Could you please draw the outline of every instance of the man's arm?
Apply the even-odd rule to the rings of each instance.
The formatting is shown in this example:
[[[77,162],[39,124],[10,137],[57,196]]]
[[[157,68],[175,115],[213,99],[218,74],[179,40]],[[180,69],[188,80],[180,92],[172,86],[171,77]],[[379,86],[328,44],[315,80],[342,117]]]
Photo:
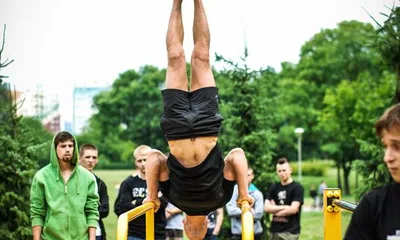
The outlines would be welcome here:
[[[221,228],[222,227],[223,219],[224,215],[223,217],[223,208],[218,208],[216,211],[216,224],[212,234],[216,236],[218,236]]]
[[[91,237],[90,232],[91,234],[91,228],[94,228],[94,232],[98,224],[99,218],[98,206],[99,198],[95,176],[91,174],[92,179],[89,179],[88,187],[88,191],[85,205],[84,209],[86,218],[86,222],[88,227],[89,237]],[[95,235],[94,233],[94,238],[90,238],[90,240],[95,239]]]
[[[42,183],[38,181],[36,174],[32,181],[31,189],[30,194],[30,216],[32,224],[32,228],[33,238],[35,240],[39,240],[41,239],[41,235],[42,227],[43,225],[47,207],[46,204],[44,192],[44,187]]]
[[[259,220],[262,218],[264,211],[263,204],[264,206],[264,201],[263,194],[259,191],[258,190],[254,192],[254,194],[255,202],[253,208],[254,206],[253,214],[254,220]]]
[[[284,209],[273,214],[276,216],[288,216],[293,215],[299,212],[300,207],[301,203],[297,201],[293,201],[290,206],[285,205],[283,206],[287,206]]]
[[[159,180],[164,181],[168,180],[168,171],[166,163],[167,158],[164,154],[157,150],[153,149],[148,155],[146,162],[146,175],[147,191],[147,195],[143,203],[149,202],[153,202],[155,205],[155,211],[159,211],[158,210],[160,206],[160,201],[158,196],[159,186]]]
[[[99,194],[100,199],[99,210],[100,218],[105,218],[108,216],[109,212],[109,198],[106,184],[101,180],[100,179]]]
[[[33,236],[33,240],[41,240],[41,236],[42,226],[33,226],[32,229]]]
[[[166,219],[168,219],[173,216],[177,214],[181,214],[182,212],[183,211],[178,208],[175,207],[173,208],[166,209]]]
[[[225,160],[224,173],[224,178],[230,181],[236,181],[238,186],[238,196],[237,203],[240,208],[243,201],[247,201],[252,206],[255,200],[249,195],[248,188],[247,172],[248,166],[244,151],[240,148],[236,148],[231,150],[227,156]]]
[[[96,228],[94,227],[89,227],[88,230],[89,236],[89,240],[96,240]]]
[[[281,211],[288,207],[287,205],[276,205],[274,201],[275,200],[271,200],[267,199],[265,201],[264,207],[264,211],[271,214],[275,214],[274,215],[280,211]]]
[[[302,186],[298,184],[294,190],[293,198],[291,200],[291,205],[284,209],[285,210],[280,211],[275,214],[277,216],[288,216],[293,215],[299,212],[301,204],[304,202],[304,190]]]

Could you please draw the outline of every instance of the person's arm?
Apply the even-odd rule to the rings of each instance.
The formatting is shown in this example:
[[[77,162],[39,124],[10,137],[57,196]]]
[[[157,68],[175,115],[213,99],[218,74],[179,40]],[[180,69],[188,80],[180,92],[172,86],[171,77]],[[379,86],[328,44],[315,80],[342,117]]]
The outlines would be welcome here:
[[[159,182],[160,178],[163,179],[168,179],[168,173],[166,163],[166,156],[158,150],[152,150],[148,155],[146,162],[146,175],[147,191],[147,195],[143,203],[149,202],[153,202],[155,205],[155,213],[160,207],[160,201],[158,196],[159,186]]]
[[[299,212],[300,207],[301,203],[297,201],[293,201],[290,206],[284,205],[285,206],[286,206],[283,210],[279,211],[274,214],[276,216],[288,216],[293,215]]]
[[[166,215],[168,214],[168,217],[167,218],[174,216],[174,215],[182,213],[182,212],[183,211],[178,208],[175,207],[173,208],[166,209],[167,214]]]
[[[96,228],[94,227],[89,227],[88,230],[89,236],[89,240],[96,240]]]
[[[222,226],[224,216],[223,215],[223,208],[218,208],[216,211],[216,222],[215,227],[212,234],[216,236],[218,236],[221,228]]]
[[[261,220],[262,217],[264,212],[264,207],[263,209],[264,201],[263,194],[259,191],[258,190],[254,192],[254,194],[255,202],[253,208],[253,216],[254,220]]]
[[[90,179],[89,177],[88,190],[85,206],[84,209],[89,233],[89,237],[91,236],[90,234],[92,230],[89,229],[93,228],[95,232],[95,230],[98,224],[99,218],[98,206],[99,198],[95,176],[92,173]],[[95,239],[95,235],[94,233],[94,238],[92,239]],[[92,240],[91,237],[90,240]]]
[[[99,210],[100,218],[105,218],[108,216],[109,212],[109,198],[106,184],[101,180],[100,179],[99,194],[100,199]]]
[[[238,196],[238,186],[236,185],[235,184],[231,200],[226,204],[226,208],[228,216],[232,218],[233,217],[240,217],[241,215],[241,210],[237,205],[237,201],[236,203]]]
[[[225,160],[224,173],[224,178],[231,181],[236,181],[238,188],[238,194],[237,203],[240,209],[241,205],[244,201],[247,201],[251,207],[253,205],[254,201],[253,197],[249,195],[248,186],[248,178],[247,173],[248,165],[246,157],[243,149],[239,148],[234,148],[236,149],[231,150],[227,156]]]
[[[264,211],[271,214],[275,214],[283,210],[289,206],[285,205],[276,205],[274,201],[275,200],[271,200],[267,199],[265,201],[264,207]]]
[[[38,181],[37,176],[35,176],[32,181],[31,189],[30,194],[30,216],[32,224],[32,228],[33,238],[35,240],[40,240],[41,238],[42,227],[44,223],[44,220],[46,212],[46,208],[44,191],[44,187],[42,183]]]
[[[33,226],[32,228],[33,240],[41,240],[41,236],[42,226]]]

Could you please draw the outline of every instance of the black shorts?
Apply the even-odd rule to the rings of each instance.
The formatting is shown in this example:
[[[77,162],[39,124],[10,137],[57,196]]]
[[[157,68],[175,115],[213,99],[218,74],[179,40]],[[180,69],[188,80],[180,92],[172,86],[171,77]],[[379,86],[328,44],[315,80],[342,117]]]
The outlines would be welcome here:
[[[218,106],[218,89],[215,87],[205,87],[192,92],[189,92],[177,89],[166,89],[162,91],[164,106],[164,112],[160,124],[165,136],[166,140],[174,140],[199,137],[200,136],[218,136],[222,124],[223,118],[219,113]]]
[[[166,199],[174,205],[180,209],[186,214],[190,216],[207,215],[211,212],[225,206],[231,199],[233,194],[234,188],[236,181],[231,181],[224,178],[222,184],[222,188],[220,192],[220,195],[217,200],[216,200],[211,197],[209,199],[209,203],[205,202],[199,203],[188,201],[185,202],[185,206],[182,205],[175,201],[181,201],[179,196],[175,198],[175,196],[169,194],[171,191],[171,181],[167,180],[163,182],[159,182],[160,189]],[[207,204],[207,207],[199,206],[201,204]],[[212,207],[209,205],[213,205]]]

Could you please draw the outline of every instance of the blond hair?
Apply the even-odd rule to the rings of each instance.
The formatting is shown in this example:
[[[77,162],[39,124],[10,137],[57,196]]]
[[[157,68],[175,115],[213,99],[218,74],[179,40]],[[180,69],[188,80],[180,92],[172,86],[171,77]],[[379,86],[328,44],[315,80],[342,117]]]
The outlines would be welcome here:
[[[141,154],[145,154],[149,152],[151,149],[152,148],[147,145],[141,145],[137,147],[136,147],[133,153],[133,156],[136,160],[137,156],[137,155]]]

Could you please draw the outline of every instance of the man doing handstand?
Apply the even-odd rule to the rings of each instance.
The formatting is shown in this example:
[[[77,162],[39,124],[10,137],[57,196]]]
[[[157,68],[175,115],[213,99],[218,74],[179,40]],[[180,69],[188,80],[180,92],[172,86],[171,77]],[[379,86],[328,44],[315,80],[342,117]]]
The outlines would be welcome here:
[[[235,181],[238,183],[239,193],[237,201],[239,205],[244,201],[253,202],[253,198],[248,194],[247,177],[247,161],[243,150],[239,148],[232,149],[223,160],[217,141],[223,119],[218,110],[218,92],[209,62],[210,34],[207,20],[202,0],[194,0],[194,19],[193,28],[194,48],[191,58],[191,81],[189,90],[186,69],[186,62],[183,47],[183,41],[184,35],[181,10],[182,0],[173,0],[173,5],[170,17],[166,39],[168,58],[168,64],[165,83],[166,89],[162,90],[164,105],[164,113],[161,120],[161,125],[168,143],[170,151],[168,158],[158,150],[154,150],[149,153],[147,161],[147,177],[148,195],[144,202],[152,202],[156,204],[156,211],[159,205],[158,194],[158,186],[167,200],[186,213],[184,228],[187,235],[190,239],[203,239],[207,229],[207,214],[212,211],[224,206],[231,198]]]

